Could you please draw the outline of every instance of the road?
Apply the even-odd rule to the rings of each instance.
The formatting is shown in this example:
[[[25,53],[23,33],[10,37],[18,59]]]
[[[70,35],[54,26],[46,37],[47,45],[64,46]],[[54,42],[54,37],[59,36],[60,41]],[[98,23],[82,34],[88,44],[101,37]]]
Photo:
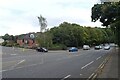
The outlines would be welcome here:
[[[51,51],[47,52],[49,53],[44,53],[38,52],[34,50],[26,49],[16,48],[6,47],[2,47],[2,70],[0,71],[2,74],[2,78],[60,78],[63,80],[67,79],[68,78],[89,78],[105,59],[112,51],[112,47],[110,50],[105,50],[103,49],[99,50],[95,50],[92,48],[89,50],[85,50],[79,49],[79,51],[77,52],[68,52],[67,50]]]

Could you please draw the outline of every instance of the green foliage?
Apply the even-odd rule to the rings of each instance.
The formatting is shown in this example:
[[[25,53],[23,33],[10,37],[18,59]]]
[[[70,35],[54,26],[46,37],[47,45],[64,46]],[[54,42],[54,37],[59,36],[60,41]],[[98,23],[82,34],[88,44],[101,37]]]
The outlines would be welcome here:
[[[12,47],[13,45],[14,44],[8,43],[7,42],[6,47]]]
[[[52,38],[53,44],[63,44],[68,47],[73,47],[71,46],[80,47],[84,44],[94,45],[104,43],[108,43],[113,41],[113,36],[114,36],[110,28],[98,28],[84,27],[77,24],[72,24],[65,22],[64,22],[57,27],[55,27],[50,29],[50,33],[53,35]]]
[[[56,50],[67,49],[67,47],[81,47],[85,44],[91,45],[95,45],[103,43],[108,43],[113,42],[114,38],[115,39],[113,34],[114,34],[110,28],[98,28],[84,27],[74,23],[62,22],[64,23],[62,23],[57,27],[52,28],[49,30],[45,32],[41,32],[36,34],[37,37],[35,37],[35,42],[37,42],[38,46],[43,47],[47,47],[45,48]],[[20,35],[19,36],[19,37],[11,35],[6,34],[2,37],[5,39],[5,42],[1,44],[4,46],[7,46],[12,47],[10,46],[15,46],[19,47],[20,46],[16,43],[17,39],[23,39],[24,35],[25,36],[24,34]],[[115,25],[117,24],[113,25],[111,26],[117,26]],[[116,35],[118,35],[117,33]]]
[[[2,44],[2,46],[6,46],[7,42],[5,40]]]
[[[14,42],[15,41],[4,41],[2,44],[2,46],[10,47],[15,46],[15,47],[19,47],[19,44]]]
[[[67,23],[68,22],[63,22],[63,23],[58,26],[60,27],[55,27],[50,30],[50,31],[53,35],[53,44],[65,44],[67,46],[80,46],[82,43],[82,38],[80,33],[82,33],[82,27],[80,25]]]
[[[42,32],[45,28],[46,30],[47,24],[47,22],[45,18],[40,15],[40,17],[38,17],[39,22],[40,26],[40,32]]]
[[[50,47],[47,48],[50,50],[66,50],[67,48],[68,47],[63,44],[54,44]]]
[[[6,41],[12,41],[17,42],[17,38],[16,40],[17,37],[12,35],[6,34],[3,36],[2,35],[2,39],[4,39]]]
[[[37,36],[36,40],[39,45],[38,46],[44,47],[48,47],[47,48],[51,46],[52,44],[52,35],[48,32],[43,32],[45,33],[41,33]]]
[[[3,38],[6,42],[6,40],[10,40],[10,35],[8,34],[4,34],[6,35],[2,36],[2,40]]]
[[[18,47],[19,47],[19,44],[17,43],[13,43],[13,46]]]
[[[119,28],[120,22],[120,1],[118,2],[109,2],[108,4],[108,2],[101,4],[95,4],[92,8],[92,16],[91,17],[93,22],[97,22],[95,21],[100,20],[101,23],[104,23],[101,25],[108,27],[109,25],[112,30],[113,30],[116,37],[116,38],[112,36],[109,36],[109,35],[112,33],[108,31],[110,30],[106,30],[107,34],[108,33],[108,37],[110,37],[116,40],[115,41],[117,44],[118,42],[119,47],[120,45],[120,36],[119,38],[120,32],[120,26]],[[109,42],[113,42],[111,41],[113,40],[109,39],[108,38]]]

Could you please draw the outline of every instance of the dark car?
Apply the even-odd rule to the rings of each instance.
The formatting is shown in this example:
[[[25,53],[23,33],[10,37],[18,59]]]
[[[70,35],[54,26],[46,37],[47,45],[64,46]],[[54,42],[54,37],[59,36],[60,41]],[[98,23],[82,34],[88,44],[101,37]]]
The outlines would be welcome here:
[[[41,47],[37,47],[36,51],[37,50],[39,52],[48,52],[48,49]]]
[[[71,47],[69,50],[69,52],[77,52],[78,50],[79,49],[75,47]]]

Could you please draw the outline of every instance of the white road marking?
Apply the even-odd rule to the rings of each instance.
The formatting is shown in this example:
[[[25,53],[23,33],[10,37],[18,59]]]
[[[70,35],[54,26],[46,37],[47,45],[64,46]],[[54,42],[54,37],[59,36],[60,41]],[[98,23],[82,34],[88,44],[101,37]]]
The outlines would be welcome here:
[[[63,80],[70,77],[72,75],[68,75],[62,79],[60,80]]]
[[[91,62],[82,67],[81,69],[83,69],[94,62],[95,61],[91,61]]]
[[[18,55],[16,54],[9,54],[12,55]]]
[[[72,75],[67,75],[69,76],[64,77],[65,79],[71,76]]]
[[[11,67],[13,68],[22,63],[26,61],[24,60],[22,60],[13,66]]]
[[[8,70],[2,70],[2,72],[6,71]]]
[[[82,75],[81,73],[80,76]]]
[[[18,63],[17,64],[17,65],[22,63],[26,60],[22,60]]]
[[[30,65],[21,67],[13,68],[16,66],[14,66],[11,68],[7,70],[4,70],[0,71],[0,72],[11,71],[9,70],[19,69],[32,66],[39,65],[37,64],[32,64]],[[41,64],[43,63],[38,63]]]
[[[8,70],[1,70],[0,72],[3,72]]]
[[[104,63],[101,63],[98,68],[100,68],[103,64]]]
[[[97,60],[101,58],[101,57],[101,56],[96,59]]]
[[[93,80],[96,78],[97,74],[96,73],[93,77]]]
[[[96,73],[92,73],[89,77],[89,80],[94,74]]]
[[[101,67],[101,70],[105,65],[104,63]]]

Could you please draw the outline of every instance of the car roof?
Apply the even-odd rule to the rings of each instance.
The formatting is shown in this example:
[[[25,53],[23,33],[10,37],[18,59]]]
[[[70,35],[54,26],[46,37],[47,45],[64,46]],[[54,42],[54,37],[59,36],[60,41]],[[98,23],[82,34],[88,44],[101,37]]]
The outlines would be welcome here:
[[[82,45],[85,46],[90,46],[88,45]]]
[[[77,48],[75,47],[70,47],[73,48]]]

